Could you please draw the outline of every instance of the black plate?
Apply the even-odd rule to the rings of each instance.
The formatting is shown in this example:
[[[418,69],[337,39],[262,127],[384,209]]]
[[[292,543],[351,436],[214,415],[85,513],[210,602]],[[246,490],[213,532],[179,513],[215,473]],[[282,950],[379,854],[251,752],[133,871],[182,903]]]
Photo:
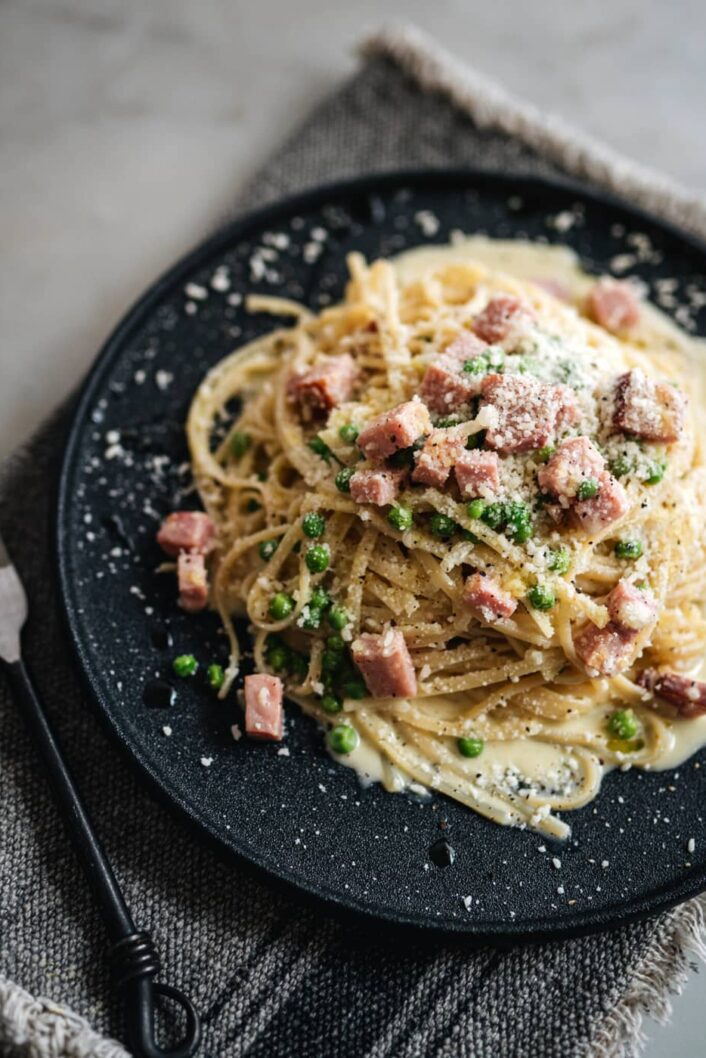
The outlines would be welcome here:
[[[616,924],[669,906],[706,888],[706,754],[702,753],[675,773],[612,773],[595,803],[568,816],[574,831],[569,843],[553,846],[532,832],[499,828],[455,803],[438,798],[426,803],[358,785],[354,774],[327,757],[316,724],[289,707],[285,748],[232,739],[229,726],[240,719],[237,703],[219,704],[200,677],[179,681],[169,676],[172,656],[191,651],[204,662],[225,657],[224,641],[212,614],[189,618],[176,609],[174,579],[153,573],[160,559],[153,534],[162,515],[195,499],[189,495],[183,424],[192,392],[207,369],[238,345],[274,326],[271,317],[246,315],[238,296],[251,291],[285,294],[317,308],[342,295],[346,252],[359,249],[370,259],[419,244],[447,242],[454,229],[503,237],[526,237],[573,246],[589,270],[607,272],[628,267],[686,324],[703,331],[706,248],[629,207],[569,185],[467,172],[387,175],[318,190],[238,221],[202,245],[156,283],[113,333],[89,376],[69,441],[61,481],[58,514],[58,558],[68,626],[82,672],[115,735],[159,792],[222,848],[327,901],[390,921],[493,937],[562,935]],[[142,699],[146,682],[165,675],[176,688],[176,705],[149,708]],[[443,836],[454,846],[456,862],[442,869],[431,861],[429,848]],[[227,292],[209,286],[218,266],[227,266],[232,284]],[[165,629],[174,643],[165,647]]]

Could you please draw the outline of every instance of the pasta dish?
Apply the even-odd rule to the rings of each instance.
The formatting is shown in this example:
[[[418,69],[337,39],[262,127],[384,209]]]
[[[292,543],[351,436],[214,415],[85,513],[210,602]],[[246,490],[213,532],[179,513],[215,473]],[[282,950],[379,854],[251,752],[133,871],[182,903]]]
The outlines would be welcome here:
[[[636,284],[586,276],[568,251],[470,239],[464,245],[413,251],[396,261],[349,258],[350,278],[343,301],[316,314],[295,303],[252,296],[249,306],[286,316],[286,324],[229,355],[206,376],[192,401],[187,427],[194,479],[204,511],[176,512],[161,526],[159,542],[177,561],[181,605],[188,610],[215,607],[230,638],[230,660],[219,686],[226,696],[243,664],[233,620],[248,618],[255,672],[245,678],[246,733],[258,738],[282,738],[282,693],[325,726],[332,755],[392,791],[441,792],[499,823],[527,826],[561,839],[569,828],[557,814],[594,799],[608,767],[671,767],[706,741],[706,684],[696,678],[706,642],[704,613],[706,481],[692,353],[695,343],[643,300]]]

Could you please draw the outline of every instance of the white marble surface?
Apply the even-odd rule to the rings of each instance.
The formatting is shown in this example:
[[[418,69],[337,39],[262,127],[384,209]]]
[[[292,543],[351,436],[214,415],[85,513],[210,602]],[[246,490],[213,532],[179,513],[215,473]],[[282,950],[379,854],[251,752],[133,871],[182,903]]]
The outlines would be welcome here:
[[[3,0],[0,13],[0,456],[10,450],[80,378],[108,331],[146,283],[194,242],[225,211],[239,185],[326,92],[353,68],[353,46],[360,35],[392,19],[414,19],[460,56],[546,109],[553,110],[629,154],[706,193],[706,142],[701,134],[704,109],[703,45],[706,15],[704,0],[617,0],[584,4],[555,0],[509,0],[489,4],[475,0],[357,0],[347,5],[315,0]],[[651,1027],[647,1058],[690,1058],[702,1053],[706,976],[691,980],[669,1029]]]

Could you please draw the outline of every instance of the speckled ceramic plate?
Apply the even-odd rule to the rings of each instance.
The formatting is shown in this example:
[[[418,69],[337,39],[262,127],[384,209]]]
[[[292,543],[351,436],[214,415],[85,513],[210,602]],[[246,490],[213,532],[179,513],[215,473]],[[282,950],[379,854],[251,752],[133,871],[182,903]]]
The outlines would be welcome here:
[[[282,746],[233,740],[230,726],[240,718],[235,700],[220,704],[201,678],[172,680],[171,658],[191,651],[204,663],[225,658],[225,643],[213,615],[186,616],[176,608],[174,578],[155,575],[160,556],[153,537],[160,519],[172,508],[195,502],[190,490],[183,425],[191,395],[204,373],[233,348],[276,325],[270,316],[249,316],[242,307],[245,292],[271,292],[302,300],[315,310],[342,295],[346,253],[356,249],[373,259],[423,243],[446,243],[454,230],[569,244],[592,272],[636,272],[646,283],[652,298],[687,327],[704,330],[706,253],[700,245],[621,204],[566,185],[466,172],[388,175],[324,189],[267,208],[229,226],[179,263],[132,309],[109,340],[89,376],[69,441],[61,482],[58,512],[58,559],[67,623],[81,669],[111,730],[158,792],[221,848],[330,903],[395,922],[491,937],[557,935],[603,927],[664,908],[706,888],[706,759],[703,753],[672,774],[609,774],[597,802],[569,816],[574,836],[556,847],[531,832],[499,828],[445,798],[424,802],[359,785],[353,772],[328,758],[317,725],[291,705],[287,711],[287,737]],[[435,865],[429,849],[442,837],[452,845],[456,859],[446,868]]]

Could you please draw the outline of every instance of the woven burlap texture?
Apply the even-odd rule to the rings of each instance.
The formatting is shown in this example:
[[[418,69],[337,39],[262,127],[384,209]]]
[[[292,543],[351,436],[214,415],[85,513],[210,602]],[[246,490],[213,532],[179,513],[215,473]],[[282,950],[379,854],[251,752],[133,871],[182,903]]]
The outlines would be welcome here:
[[[696,900],[652,920],[588,938],[508,949],[472,948],[460,941],[427,941],[348,926],[218,858],[150,797],[104,733],[81,689],[58,616],[51,529],[56,477],[71,406],[56,414],[4,467],[0,481],[0,525],[26,584],[32,612],[25,640],[27,659],[138,924],[152,930],[170,981],[184,988],[204,1014],[203,1055],[260,1058],[501,1058],[616,1058],[639,1053],[641,1015],[667,1016],[669,992],[681,986],[692,953],[703,954],[702,906]],[[541,116],[443,54],[416,31],[389,31],[368,41],[359,74],[321,105],[239,198],[238,210],[337,177],[405,167],[469,164],[490,169],[580,176],[608,189],[628,189],[633,200],[703,233],[704,205],[677,188]],[[0,685],[0,1052],[20,1058],[122,1057],[120,1010],[112,1003],[104,958],[108,943],[47,791],[18,711],[1,681]]]

